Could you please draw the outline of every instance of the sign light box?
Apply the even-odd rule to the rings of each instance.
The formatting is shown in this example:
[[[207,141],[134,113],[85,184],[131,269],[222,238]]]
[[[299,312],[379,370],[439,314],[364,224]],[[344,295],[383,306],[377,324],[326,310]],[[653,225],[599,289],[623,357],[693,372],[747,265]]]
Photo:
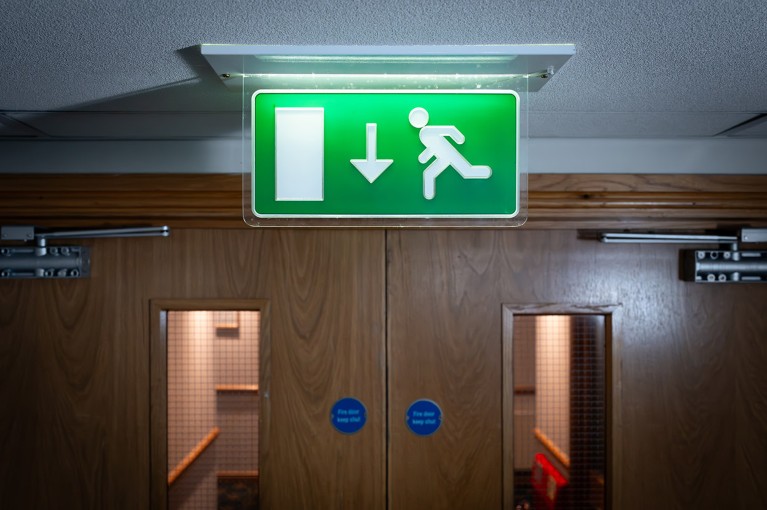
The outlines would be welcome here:
[[[246,223],[256,226],[504,227],[521,225],[526,219],[526,150],[527,128],[526,93],[540,89],[574,52],[573,45],[319,47],[202,45],[202,52],[227,87],[242,93],[243,102],[243,215]]]
[[[253,144],[252,201],[254,215],[261,218],[317,217],[383,218],[513,218],[519,213],[518,122],[519,98],[515,91],[481,90],[377,91],[344,90],[326,91],[258,91],[252,95]]]

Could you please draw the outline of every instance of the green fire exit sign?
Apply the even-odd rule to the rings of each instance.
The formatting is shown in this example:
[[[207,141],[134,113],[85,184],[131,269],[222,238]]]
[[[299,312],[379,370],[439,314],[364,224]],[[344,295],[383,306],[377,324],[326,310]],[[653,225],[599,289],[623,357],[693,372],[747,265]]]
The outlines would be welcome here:
[[[257,218],[512,218],[519,214],[519,96],[512,90],[481,90],[365,91],[261,90],[252,95],[253,148],[252,209]]]

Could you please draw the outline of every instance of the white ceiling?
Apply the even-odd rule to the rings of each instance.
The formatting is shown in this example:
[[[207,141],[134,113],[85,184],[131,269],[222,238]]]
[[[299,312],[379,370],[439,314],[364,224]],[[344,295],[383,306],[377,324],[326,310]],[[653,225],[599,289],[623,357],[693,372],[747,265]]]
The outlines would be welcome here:
[[[199,43],[323,45],[514,44],[573,43],[578,52],[540,91],[530,96],[530,137],[643,138],[767,137],[767,65],[767,0],[689,0],[683,1],[551,0],[234,0],[215,2],[197,0],[57,1],[3,0],[3,23],[0,39],[0,138],[7,140],[175,140],[239,136],[241,96],[227,89],[199,53]]]

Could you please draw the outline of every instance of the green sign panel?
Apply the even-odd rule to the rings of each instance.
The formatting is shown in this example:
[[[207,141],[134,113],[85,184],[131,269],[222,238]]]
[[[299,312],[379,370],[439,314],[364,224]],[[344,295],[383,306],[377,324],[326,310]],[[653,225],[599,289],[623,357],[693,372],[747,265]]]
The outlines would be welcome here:
[[[515,92],[491,90],[417,91],[359,91],[263,90],[252,95],[253,145],[252,206],[254,215],[263,218],[357,217],[442,218],[514,218],[519,212],[518,126],[519,98]]]

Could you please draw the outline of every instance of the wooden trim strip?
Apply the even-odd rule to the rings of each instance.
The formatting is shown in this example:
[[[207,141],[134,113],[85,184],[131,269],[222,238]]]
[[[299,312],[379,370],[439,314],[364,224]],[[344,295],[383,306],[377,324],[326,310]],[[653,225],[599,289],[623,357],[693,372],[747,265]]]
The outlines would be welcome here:
[[[228,471],[221,471],[217,472],[217,478],[244,478],[259,479],[259,470],[230,470]]]
[[[257,394],[259,390],[258,384],[222,384],[214,386],[217,392],[254,392]]]
[[[559,462],[568,469],[570,468],[570,459],[568,455],[554,444],[537,426],[534,430],[534,435]]]
[[[171,486],[181,475],[185,470],[189,468],[210,445],[217,438],[220,433],[220,429],[214,426],[211,430],[176,466],[168,475],[168,486]]]
[[[533,395],[536,393],[536,389],[534,385],[528,385],[524,386],[518,385],[514,387],[514,395]]]
[[[528,227],[541,228],[713,229],[728,226],[767,227],[767,175],[701,175],[533,174],[528,176]],[[159,225],[186,228],[247,228],[242,219],[242,176],[233,174],[30,175],[0,174],[0,219],[3,224],[29,224],[52,227]]]
[[[513,337],[514,311],[505,304],[502,308],[502,368],[501,374],[502,380],[502,483],[503,497],[503,508],[513,508],[515,504],[514,479],[514,426],[515,422],[514,407],[515,392],[514,385],[514,360]]]

